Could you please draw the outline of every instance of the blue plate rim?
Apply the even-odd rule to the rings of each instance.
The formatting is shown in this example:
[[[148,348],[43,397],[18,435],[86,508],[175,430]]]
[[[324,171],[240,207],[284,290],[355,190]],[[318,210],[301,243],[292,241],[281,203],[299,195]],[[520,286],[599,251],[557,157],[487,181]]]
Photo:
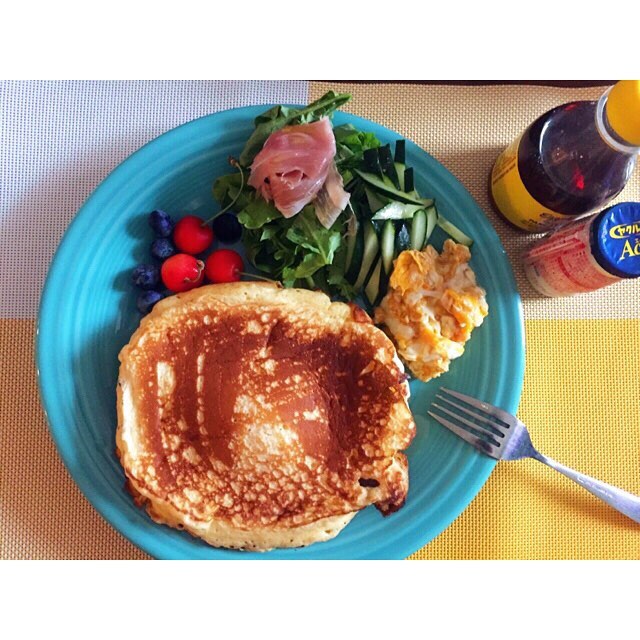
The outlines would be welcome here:
[[[92,482],[73,458],[73,448],[66,445],[58,428],[54,426],[55,403],[49,392],[43,369],[46,362],[43,327],[50,326],[50,317],[54,309],[52,299],[54,289],[51,285],[59,277],[59,271],[64,268],[63,259],[66,245],[82,223],[82,212],[109,191],[111,182],[118,178],[119,174],[130,170],[132,162],[141,161],[151,146],[169,140],[187,127],[196,125],[202,121],[244,111],[248,113],[257,109],[266,110],[276,105],[265,104],[232,108],[204,115],[181,124],[150,140],[124,159],[108,173],[80,207],[67,227],[52,259],[42,291],[37,315],[35,349],[36,369],[39,393],[50,433],[60,456],[77,486],[89,502],[109,524],[133,544],[156,559],[162,557],[144,535],[127,528],[126,518],[111,503],[103,503],[95,491]],[[511,363],[515,376],[511,379],[510,390],[501,407],[515,414],[520,402],[524,380],[525,357],[526,353],[523,306],[510,263],[507,276],[512,286],[513,299],[510,310],[514,316],[514,327],[517,331],[516,342],[521,347],[512,354]],[[486,482],[497,462],[489,459],[476,473],[463,492],[459,493],[458,507],[447,511],[447,517],[441,526],[431,527],[427,538],[417,548],[414,542],[396,543],[394,555],[383,557],[405,558],[430,542],[452,524],[474,499]],[[407,142],[441,168],[458,189],[464,193],[486,219],[490,233],[504,252],[503,244],[485,213],[465,187],[454,174],[421,147],[407,138]],[[373,125],[394,133],[390,128],[340,109],[339,114],[354,124]],[[247,554],[239,553],[233,559],[248,559]],[[262,559],[270,559],[269,553],[261,555]]]

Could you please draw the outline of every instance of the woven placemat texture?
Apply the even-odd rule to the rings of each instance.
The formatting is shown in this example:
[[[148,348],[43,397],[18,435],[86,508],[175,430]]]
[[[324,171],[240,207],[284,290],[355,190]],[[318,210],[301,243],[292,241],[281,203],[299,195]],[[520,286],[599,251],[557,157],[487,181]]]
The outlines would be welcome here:
[[[640,295],[640,280],[627,281],[585,296],[555,299],[541,298],[528,283],[519,264],[520,251],[531,241],[531,236],[514,230],[495,213],[488,201],[488,177],[494,162],[501,151],[537,117],[552,107],[575,99],[597,100],[605,87],[583,89],[530,86],[508,86],[500,85],[475,87],[438,85],[312,83],[310,89],[310,98],[314,99],[330,88],[351,93],[354,99],[345,106],[346,111],[371,119],[411,139],[442,163],[459,179],[484,210],[499,234],[513,265],[518,286],[524,300],[527,318],[617,318],[640,317],[640,305],[633,303]],[[616,201],[640,200],[640,169],[634,175]]]
[[[143,83],[0,84],[0,98],[26,104],[12,120],[1,108],[0,278],[0,558],[148,558],[103,520],[75,486],[56,452],[38,399],[34,361],[35,311],[44,273],[61,233],[82,201],[114,165],[145,141],[181,122],[225,106],[274,101],[305,102],[308,83]],[[640,494],[640,420],[638,406],[637,350],[640,343],[640,282],[626,282],[587,296],[552,300],[538,298],[523,278],[518,263],[518,252],[529,239],[508,227],[489,208],[486,177],[496,156],[525,126],[546,109],[572,99],[596,99],[602,90],[512,86],[467,87],[389,84],[325,84],[310,83],[310,99],[331,88],[353,92],[349,111],[375,120],[420,144],[453,172],[487,212],[511,257],[524,301],[527,348],[525,387],[519,414],[529,426],[540,449],[561,461]],[[529,558],[640,558],[640,530],[563,477],[533,461],[499,465],[476,499],[444,533],[411,557],[416,559]],[[636,173],[619,199],[640,200],[640,171]],[[27,254],[32,263],[20,261]]]
[[[38,399],[34,354],[35,320],[0,319],[0,428],[0,559],[130,559],[147,558],[146,554],[130,543],[106,522],[80,492],[65,467],[48,432],[45,416]]]
[[[638,410],[637,364],[620,341],[622,335],[629,344],[640,344],[640,320],[526,320],[527,358],[524,391],[518,415],[530,428],[534,442],[545,455],[640,495],[640,418]],[[640,532],[637,524],[611,508],[556,472],[535,461],[524,461],[498,464],[478,496],[447,530],[428,545],[413,555],[414,559],[640,559]]]
[[[580,470],[640,494],[640,382],[636,355],[640,346],[640,281],[627,281],[587,295],[554,299],[539,297],[526,280],[520,267],[519,254],[532,237],[513,230],[491,208],[488,197],[488,175],[499,152],[538,116],[554,106],[576,99],[598,99],[603,88],[574,89],[524,86],[459,87],[386,84],[380,85],[311,83],[310,98],[315,98],[330,88],[354,94],[346,109],[382,124],[415,141],[456,175],[485,211],[500,236],[511,261],[523,299],[527,348],[525,382],[519,416],[530,428],[535,442],[544,453]],[[534,559],[640,559],[640,528],[560,475],[534,461],[499,464],[476,499],[444,533],[411,557],[415,559]],[[636,172],[617,200],[640,200],[640,171]]]
[[[33,347],[36,311],[45,274],[62,233],[82,203],[113,168],[144,144],[173,127],[215,111],[252,104],[307,103],[309,84],[305,81],[255,81],[209,80],[187,81],[0,81],[0,558],[147,558],[106,523],[83,497],[64,468],[48,432],[36,389]]]
[[[83,202],[112,169],[141,146],[170,129],[213,112],[250,104],[267,104],[282,102],[307,102],[307,82],[247,81],[71,81],[0,81],[0,234],[0,317],[18,318],[35,316],[42,284],[52,256],[65,229]]]

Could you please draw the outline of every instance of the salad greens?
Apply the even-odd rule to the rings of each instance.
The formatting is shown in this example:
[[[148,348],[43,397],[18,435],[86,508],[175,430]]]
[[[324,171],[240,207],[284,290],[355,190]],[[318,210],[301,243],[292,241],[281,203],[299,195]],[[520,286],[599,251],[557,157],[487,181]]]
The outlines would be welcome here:
[[[338,108],[350,100],[350,94],[336,94],[331,90],[323,96],[306,107],[299,109],[283,106],[276,106],[256,118],[254,122],[256,128],[250,137],[239,157],[241,165],[248,167],[257,153],[261,150],[269,135],[285,126],[312,122],[331,114]]]
[[[287,287],[298,286],[321,289],[333,297],[351,300],[362,294],[371,305],[377,304],[385,293],[394,259],[400,251],[409,248],[421,250],[426,246],[436,225],[459,242],[470,246],[472,240],[439,214],[432,199],[424,198],[414,188],[413,169],[405,165],[405,140],[397,140],[393,156],[390,145],[385,145],[372,133],[358,130],[350,124],[337,126],[333,129],[336,142],[336,166],[350,195],[350,203],[328,230],[320,223],[312,202],[291,218],[285,218],[272,203],[267,202],[247,182],[250,164],[271,134],[284,126],[312,122],[330,115],[350,99],[349,94],[328,93],[302,109],[281,106],[273,107],[255,119],[255,129],[237,160],[230,161],[240,171],[217,178],[213,188],[214,197],[224,209],[233,208],[243,229],[243,241],[248,259],[260,271]]]

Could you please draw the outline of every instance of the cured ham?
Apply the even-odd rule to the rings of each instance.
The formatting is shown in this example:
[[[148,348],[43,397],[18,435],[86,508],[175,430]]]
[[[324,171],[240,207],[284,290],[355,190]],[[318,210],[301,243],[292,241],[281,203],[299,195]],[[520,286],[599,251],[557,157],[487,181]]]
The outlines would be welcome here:
[[[349,202],[350,194],[343,187],[343,180],[334,162],[332,162],[325,182],[315,199],[314,204],[317,218],[324,227],[328,229],[332,226]]]
[[[332,168],[336,149],[334,134],[328,117],[316,122],[285,127],[271,134],[251,165],[251,172],[248,183],[258,191],[265,200],[272,201],[278,210],[287,218],[294,216],[305,206],[314,200],[323,187]],[[335,175],[330,185],[335,186]],[[331,189],[335,196],[336,189]],[[328,199],[333,202],[333,195]]]

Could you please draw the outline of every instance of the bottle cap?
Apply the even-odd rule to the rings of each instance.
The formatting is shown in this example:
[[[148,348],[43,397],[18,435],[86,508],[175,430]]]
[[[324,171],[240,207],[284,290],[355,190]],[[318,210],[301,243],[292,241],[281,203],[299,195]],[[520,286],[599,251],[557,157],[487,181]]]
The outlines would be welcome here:
[[[640,203],[626,202],[611,206],[597,215],[591,226],[591,246],[594,257],[601,267],[608,272],[621,278],[631,278],[640,277]]]
[[[622,80],[615,84],[610,91],[606,104],[606,114],[609,123],[617,135],[631,145],[640,147],[640,80]]]

